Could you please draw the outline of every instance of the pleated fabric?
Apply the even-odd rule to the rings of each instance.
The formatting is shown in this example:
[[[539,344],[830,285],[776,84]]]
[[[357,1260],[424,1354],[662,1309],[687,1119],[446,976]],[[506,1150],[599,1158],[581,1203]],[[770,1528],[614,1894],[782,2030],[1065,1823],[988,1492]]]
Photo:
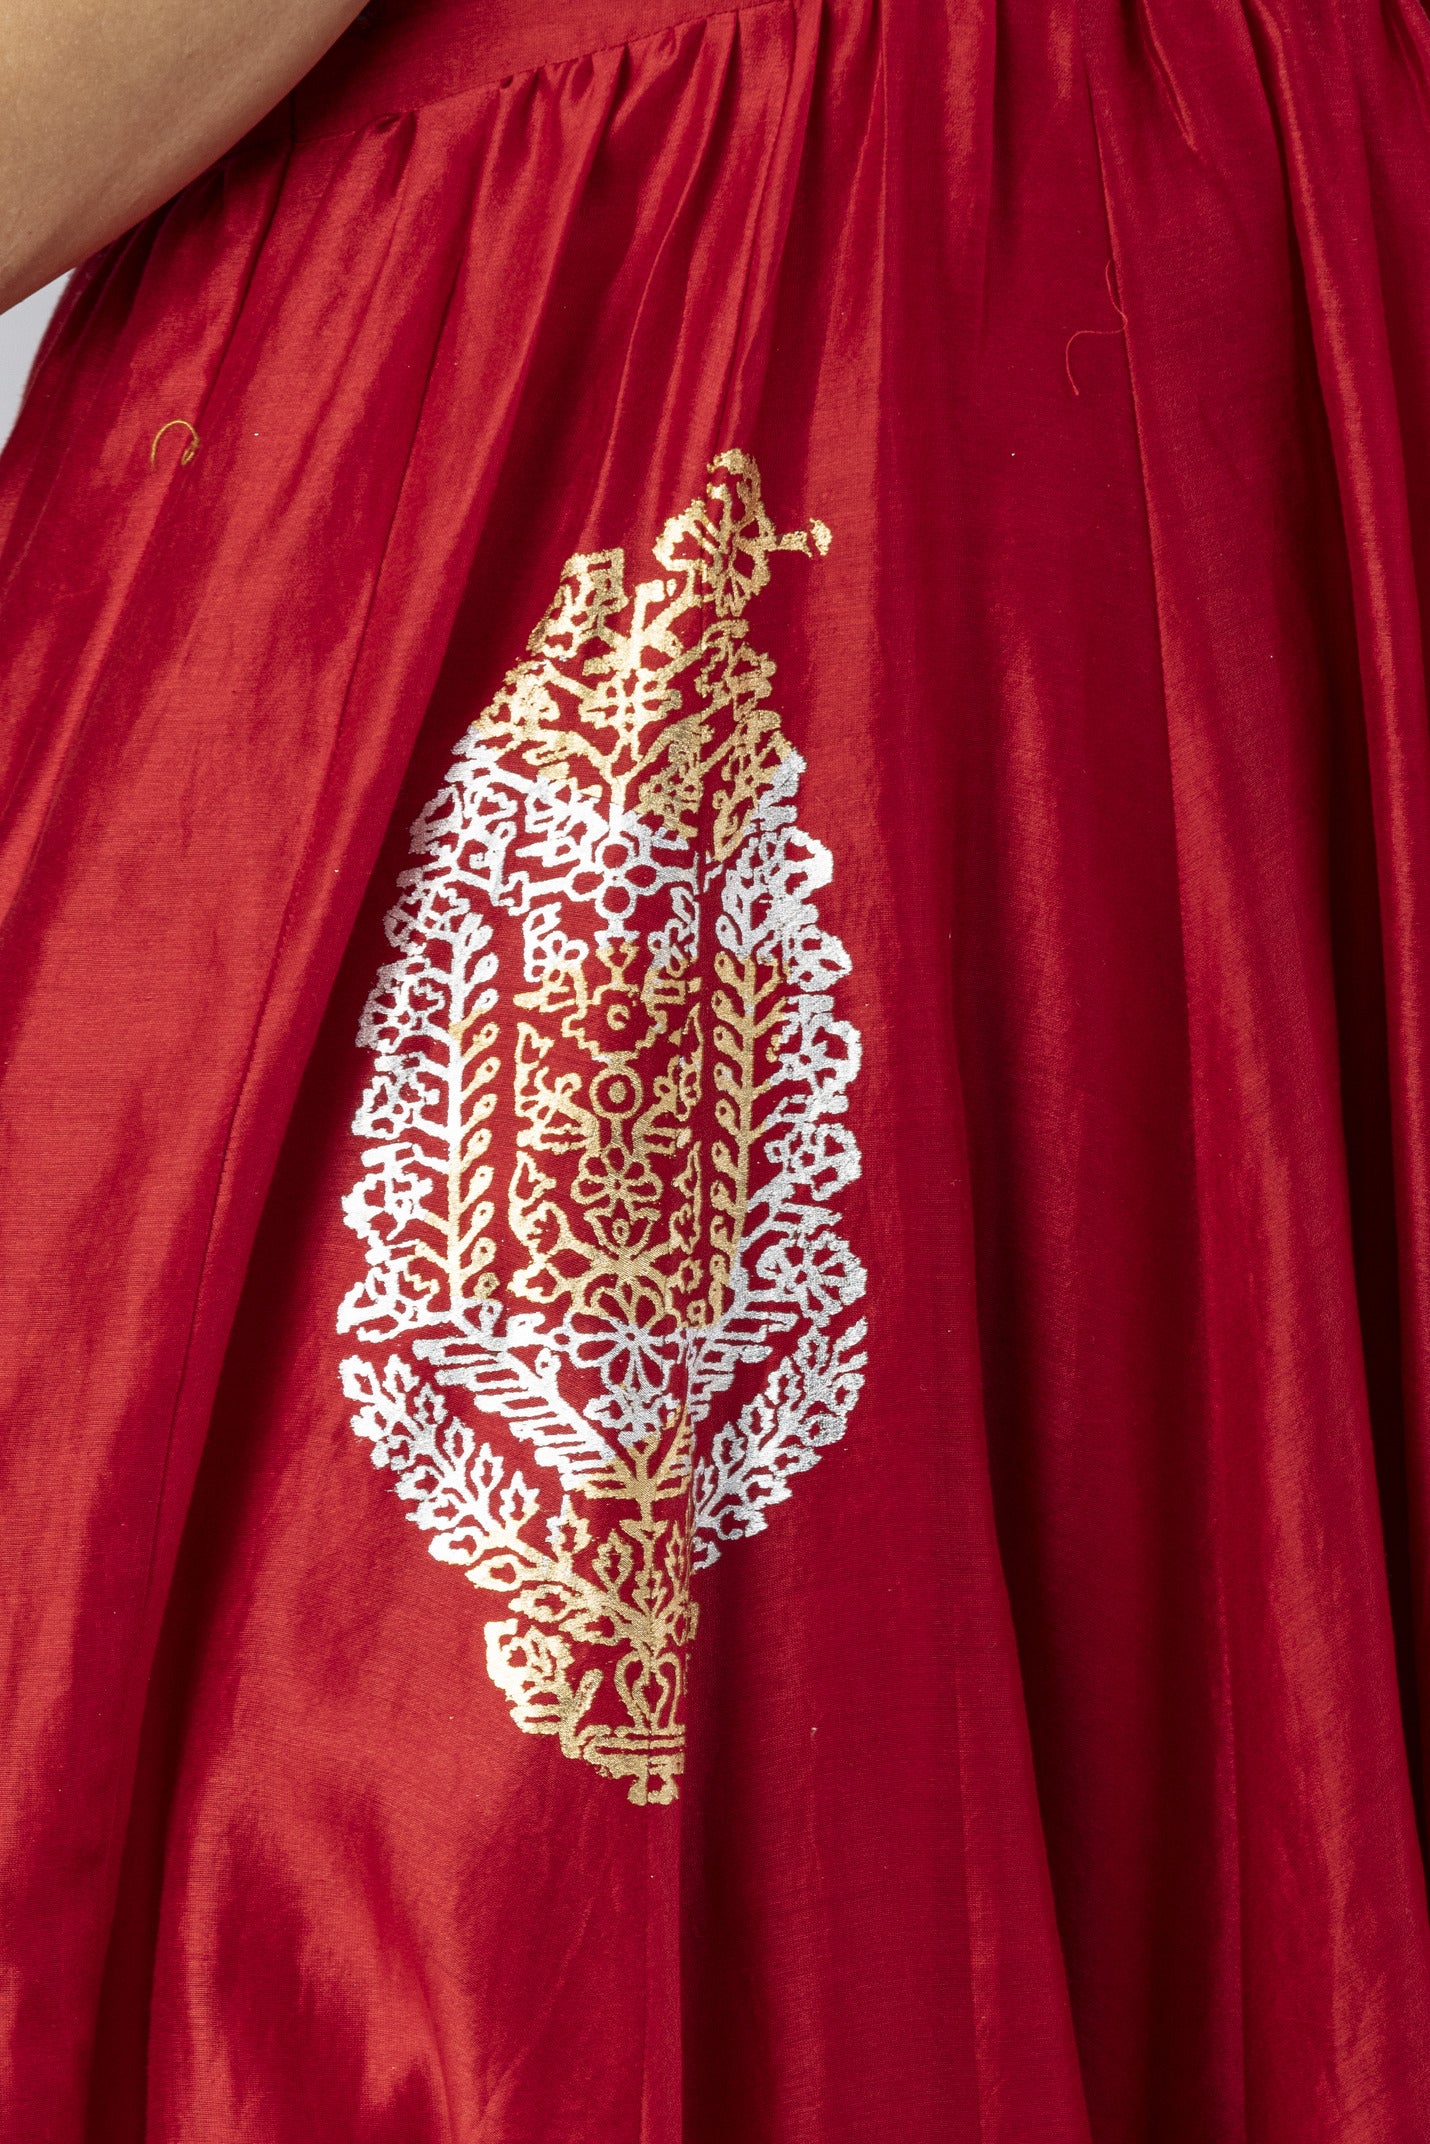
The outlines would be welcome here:
[[[1430,1667],[1430,28],[1416,0],[387,0],[213,170],[73,283],[36,370],[0,480],[0,2132],[28,2144],[1422,2144],[1430,2124],[1423,1724]],[[670,630],[621,672],[614,641],[586,640],[592,574],[671,601],[694,550],[702,652],[751,736],[749,867],[771,910],[802,917],[837,1123],[792,1227],[805,1325],[733,1374],[742,1424],[760,1409],[770,1459],[690,1586],[678,1667],[650,1667],[639,1749],[600,1707],[616,1687],[609,1633],[583,1624],[599,1683],[566,1701],[551,1638],[494,1638],[497,1567],[414,1477],[396,1496],[373,1449],[375,1382],[455,1363],[443,1402],[543,1499],[533,1550],[572,1572],[582,1480],[568,1440],[443,1340],[402,1356],[343,1310],[432,1187],[384,1207],[354,1185],[390,1165],[381,1034],[414,906],[492,737],[533,737],[615,666],[626,690],[691,651]],[[512,1049],[584,1078],[539,979],[576,959],[526,881],[528,997],[494,1016],[494,1240],[577,1087],[513,1133]],[[701,1051],[727,1055],[737,993],[729,859],[702,803],[692,913],[712,953]],[[577,810],[581,773],[552,744],[529,813]],[[865,1360],[815,1376],[815,1347],[856,1309]],[[503,836],[473,819],[462,884],[494,885]],[[718,1177],[736,1087],[716,1080],[701,1151]]]

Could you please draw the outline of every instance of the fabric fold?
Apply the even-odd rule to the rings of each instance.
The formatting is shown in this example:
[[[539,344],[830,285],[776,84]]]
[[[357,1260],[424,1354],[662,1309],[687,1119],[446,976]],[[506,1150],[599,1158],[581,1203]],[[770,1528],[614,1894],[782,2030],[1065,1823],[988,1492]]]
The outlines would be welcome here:
[[[1157,12],[1157,49],[1193,116],[1191,154],[1167,135],[1149,172],[1162,83],[1136,71],[1110,24],[1089,25],[1088,53],[1146,489],[1172,772],[1196,1130],[1201,1292],[1214,1450],[1210,1549],[1224,1600],[1232,1833],[1223,1883],[1239,1920],[1239,1995],[1247,2099],[1235,2133],[1261,2137],[1315,2127],[1321,2107],[1355,2101],[1368,2121],[1367,2071],[1381,2134],[1414,2134],[1407,2080],[1423,2074],[1424,1920],[1405,1908],[1423,1882],[1406,1766],[1354,1275],[1339,1074],[1325,826],[1335,807],[1325,788],[1344,679],[1335,627],[1346,557],[1321,546],[1329,503],[1326,430],[1272,113],[1240,10],[1190,28]],[[1394,513],[1375,527],[1377,556],[1394,557]],[[1254,310],[1243,302],[1248,275],[1274,295]],[[1126,144],[1136,137],[1140,162],[1134,208]],[[1330,586],[1326,615],[1296,591]],[[1317,31],[1301,24],[1294,38],[1314,50]],[[1201,385],[1214,358],[1218,391]]]
[[[1389,1485],[1390,1501],[1405,1495],[1412,1547],[1415,1657],[1426,1658],[1426,1358],[1425,1250],[1427,1221],[1425,1044],[1420,1031],[1428,964],[1423,823],[1430,797],[1430,724],[1427,720],[1421,595],[1425,566],[1407,495],[1408,473],[1417,460],[1416,381],[1430,352],[1422,321],[1403,319],[1395,337],[1385,285],[1400,271],[1364,241],[1383,221],[1425,223],[1388,168],[1371,173],[1361,97],[1392,95],[1406,65],[1423,78],[1428,46],[1423,15],[1400,17],[1405,44],[1394,58],[1328,22],[1320,68],[1308,68],[1273,10],[1252,15],[1285,161],[1344,521],[1359,662],[1360,706],[1371,776],[1386,1010],[1390,1113],[1396,1162],[1396,1214],[1381,1219],[1398,1244],[1405,1482]]]

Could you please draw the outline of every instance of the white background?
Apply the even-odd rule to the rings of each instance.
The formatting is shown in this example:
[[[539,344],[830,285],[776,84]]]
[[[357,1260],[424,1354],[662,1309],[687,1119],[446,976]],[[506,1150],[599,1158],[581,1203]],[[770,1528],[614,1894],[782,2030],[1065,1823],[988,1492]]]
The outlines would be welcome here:
[[[60,278],[0,316],[0,442],[8,436],[17,411],[32,358],[63,287],[64,278]]]

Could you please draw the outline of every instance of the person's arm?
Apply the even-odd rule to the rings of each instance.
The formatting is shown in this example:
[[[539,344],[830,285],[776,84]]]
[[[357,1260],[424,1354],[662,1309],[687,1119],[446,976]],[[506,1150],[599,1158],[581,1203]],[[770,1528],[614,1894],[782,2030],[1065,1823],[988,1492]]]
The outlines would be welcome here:
[[[285,94],[360,11],[361,0],[0,0],[0,310],[13,304],[137,221],[210,164]]]

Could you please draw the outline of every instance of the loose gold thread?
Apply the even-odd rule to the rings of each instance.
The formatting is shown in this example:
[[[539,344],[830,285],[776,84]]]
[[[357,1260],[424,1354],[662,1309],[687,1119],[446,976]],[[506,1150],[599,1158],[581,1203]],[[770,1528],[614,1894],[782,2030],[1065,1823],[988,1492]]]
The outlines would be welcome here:
[[[1083,337],[1099,338],[1124,334],[1129,320],[1118,300],[1113,281],[1113,263],[1109,258],[1105,273],[1105,281],[1110,301],[1119,318],[1121,325],[1115,329],[1080,329],[1070,336],[1065,347],[1065,369],[1073,394],[1080,397],[1080,392],[1073,374],[1071,363],[1071,354],[1073,343]]]
[[[179,466],[185,466],[191,462],[197,452],[200,442],[199,436],[194,426],[188,420],[177,418],[168,421],[155,433],[151,448],[151,470],[155,468],[158,444],[165,432],[177,426],[188,431],[191,436],[189,443],[185,445],[179,459]]]

